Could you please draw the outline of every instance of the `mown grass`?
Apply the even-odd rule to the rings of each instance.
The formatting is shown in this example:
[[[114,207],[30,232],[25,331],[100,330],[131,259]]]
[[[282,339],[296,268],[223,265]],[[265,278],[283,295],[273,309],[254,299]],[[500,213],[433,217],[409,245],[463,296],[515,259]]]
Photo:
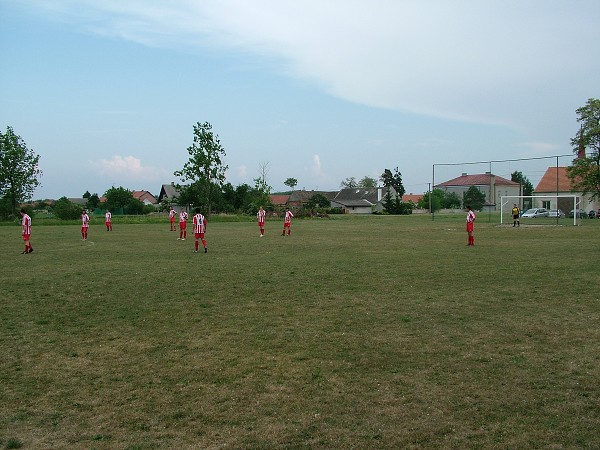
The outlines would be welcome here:
[[[296,220],[290,237],[280,237],[281,222],[267,222],[267,236],[259,238],[255,223],[210,223],[207,234],[209,253],[192,254],[193,240],[177,241],[167,224],[116,224],[112,233],[94,224],[88,242],[80,241],[78,225],[34,227],[32,239],[35,253],[21,256],[20,228],[0,227],[2,306],[0,313],[0,446],[22,444],[23,448],[148,449],[173,448],[600,448],[600,335],[599,220],[584,222],[582,227],[499,227],[484,220],[476,226],[476,248],[467,247],[462,217],[379,217]]]

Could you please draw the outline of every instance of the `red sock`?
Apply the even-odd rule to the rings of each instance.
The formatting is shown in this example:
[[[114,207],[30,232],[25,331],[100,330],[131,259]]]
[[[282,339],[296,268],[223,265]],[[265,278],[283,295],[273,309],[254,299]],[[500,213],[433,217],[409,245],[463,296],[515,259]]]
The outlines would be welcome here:
[[[198,241],[195,241],[195,250],[198,251],[198,247],[199,247]]]

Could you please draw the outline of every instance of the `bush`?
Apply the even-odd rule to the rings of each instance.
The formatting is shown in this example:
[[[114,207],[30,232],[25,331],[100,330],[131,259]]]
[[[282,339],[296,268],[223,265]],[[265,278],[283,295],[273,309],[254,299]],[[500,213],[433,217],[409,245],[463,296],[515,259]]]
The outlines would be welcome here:
[[[52,210],[54,215],[62,220],[73,220],[78,219],[81,215],[82,207],[70,201],[65,197],[63,197],[57,200]]]

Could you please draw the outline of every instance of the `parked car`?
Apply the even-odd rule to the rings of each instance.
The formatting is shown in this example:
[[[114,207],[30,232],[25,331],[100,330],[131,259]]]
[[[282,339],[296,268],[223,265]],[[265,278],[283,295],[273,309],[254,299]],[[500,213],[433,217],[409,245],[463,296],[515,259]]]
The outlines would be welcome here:
[[[525,218],[548,217],[549,213],[548,212],[545,208],[531,208],[526,211],[521,217]]]
[[[597,214],[596,211],[592,210],[591,210],[590,210],[588,214],[588,217],[591,219],[593,219],[599,216]]]
[[[553,209],[548,211],[548,217],[561,218],[567,217],[566,216],[565,214],[562,210],[558,209]]]
[[[587,218],[588,216],[588,215],[585,210],[581,209],[577,209],[575,210],[571,210],[569,214],[569,217],[572,218],[576,216],[578,218]]]

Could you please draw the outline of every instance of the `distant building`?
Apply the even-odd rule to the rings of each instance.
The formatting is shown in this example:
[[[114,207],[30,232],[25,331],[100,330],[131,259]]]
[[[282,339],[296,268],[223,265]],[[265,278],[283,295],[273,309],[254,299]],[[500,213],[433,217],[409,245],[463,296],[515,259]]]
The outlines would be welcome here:
[[[533,193],[534,197],[534,207],[542,207],[548,209],[559,209],[568,214],[573,208],[573,200],[570,198],[556,198],[557,195],[576,195],[576,200],[577,208],[587,211],[592,210],[596,210],[600,208],[600,201],[591,201],[589,196],[584,196],[582,192],[575,191],[572,186],[572,182],[567,172],[567,167],[549,167],[535,188]]]
[[[163,184],[159,195],[157,203],[161,203],[166,200],[174,205],[179,196],[179,192],[176,187],[174,181],[169,184]]]
[[[340,190],[331,201],[331,206],[335,208],[341,208],[345,213],[352,214],[370,214],[374,211],[382,212],[384,208],[383,203],[387,190],[388,189],[384,187],[364,188],[345,188]],[[391,196],[395,196],[395,190],[390,187]]]
[[[153,195],[149,192],[144,190],[139,190],[141,191],[133,191],[132,194],[133,198],[137,199],[141,201],[146,205],[155,205],[159,203],[155,196]]]
[[[485,172],[487,173],[470,175],[463,173],[461,176],[442,183],[436,184],[433,188],[455,193],[462,200],[464,194],[470,187],[474,186],[481,192],[485,194],[485,202],[484,209],[493,210],[500,209],[501,199],[502,196],[516,196],[521,195],[521,188],[520,184],[493,174],[490,172]]]

